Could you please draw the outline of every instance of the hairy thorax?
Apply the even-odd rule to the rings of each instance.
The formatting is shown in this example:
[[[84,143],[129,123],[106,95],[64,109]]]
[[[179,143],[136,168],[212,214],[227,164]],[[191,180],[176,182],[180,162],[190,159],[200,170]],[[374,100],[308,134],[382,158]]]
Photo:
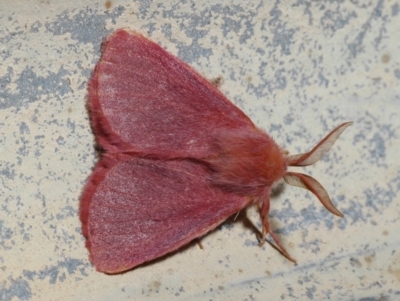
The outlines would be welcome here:
[[[232,129],[221,131],[216,135],[211,147],[209,159],[207,159],[210,164],[213,171],[212,180],[213,184],[221,187],[231,192],[255,198],[259,197],[271,188],[272,184],[283,176],[287,167],[286,157],[284,153],[274,141],[264,132],[256,128],[252,131],[247,130],[236,130]]]

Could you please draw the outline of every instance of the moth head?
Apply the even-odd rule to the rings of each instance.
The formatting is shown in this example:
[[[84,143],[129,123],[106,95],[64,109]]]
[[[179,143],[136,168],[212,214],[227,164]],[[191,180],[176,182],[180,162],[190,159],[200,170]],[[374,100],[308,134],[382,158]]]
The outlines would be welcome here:
[[[353,123],[351,122],[347,122],[340,125],[333,130],[323,139],[309,152],[300,154],[287,156],[287,166],[308,166],[317,162],[330,150],[334,143],[345,129]],[[283,177],[284,180],[287,184],[307,189],[317,197],[327,210],[338,216],[343,217],[343,215],[333,204],[328,194],[322,185],[316,180],[310,176],[300,173],[286,171]]]

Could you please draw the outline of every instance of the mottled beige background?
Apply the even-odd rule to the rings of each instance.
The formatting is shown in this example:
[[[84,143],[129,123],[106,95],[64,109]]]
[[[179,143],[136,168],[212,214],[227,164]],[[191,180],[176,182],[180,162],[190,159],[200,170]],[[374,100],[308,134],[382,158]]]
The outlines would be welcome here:
[[[217,1],[118,1],[96,2],[91,0],[0,1],[0,300],[333,300],[400,300],[400,204],[400,55],[400,4],[395,1]],[[306,171],[322,182],[337,206],[346,216],[342,219],[330,215],[313,196],[300,189],[287,187],[272,203],[271,221],[282,242],[298,261],[297,266],[284,259],[269,243],[259,249],[256,235],[241,216],[235,223],[232,218],[202,240],[204,251],[194,243],[170,256],[115,277],[98,273],[89,262],[77,214],[82,188],[96,160],[94,141],[85,107],[86,83],[99,57],[101,41],[115,28],[127,27],[141,31],[211,79],[222,76],[221,90],[281,145],[293,153],[306,151],[340,122],[352,120],[355,124],[346,131],[326,158]],[[248,215],[259,226],[257,212],[249,210]]]

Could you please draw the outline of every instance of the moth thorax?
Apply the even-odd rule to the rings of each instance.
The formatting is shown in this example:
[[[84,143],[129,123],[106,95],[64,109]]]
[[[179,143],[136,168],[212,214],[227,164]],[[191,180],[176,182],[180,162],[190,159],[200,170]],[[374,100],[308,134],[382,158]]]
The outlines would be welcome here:
[[[253,131],[245,130],[229,130],[221,132],[216,138],[212,146],[211,153],[208,160],[211,164],[214,171],[213,178],[214,183],[236,193],[247,195],[255,197],[262,193],[266,187],[269,187],[283,176],[286,170],[286,159],[278,145],[265,133],[255,128]]]

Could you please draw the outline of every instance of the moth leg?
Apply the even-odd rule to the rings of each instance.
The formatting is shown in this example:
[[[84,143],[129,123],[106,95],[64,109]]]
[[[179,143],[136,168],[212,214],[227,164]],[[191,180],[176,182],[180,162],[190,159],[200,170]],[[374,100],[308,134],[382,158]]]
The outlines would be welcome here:
[[[268,214],[270,209],[270,203],[269,198],[267,198],[259,205],[259,209],[262,222],[262,240],[260,244],[258,245],[262,246],[265,243],[266,239],[266,234],[270,234],[270,235],[274,241],[281,253],[289,260],[295,263],[296,263],[296,260],[290,256],[279,240],[279,239],[276,234],[272,231],[271,230],[268,218]]]
[[[260,247],[264,245],[266,241],[267,228],[269,229],[268,216],[269,209],[270,205],[269,202],[269,198],[268,200],[263,202],[259,203],[259,210],[262,223],[262,230],[261,237],[259,245]],[[265,226],[265,219],[268,226],[268,227]]]
[[[196,239],[198,245],[200,249],[204,250],[204,247],[200,239],[198,239],[200,238]]]

